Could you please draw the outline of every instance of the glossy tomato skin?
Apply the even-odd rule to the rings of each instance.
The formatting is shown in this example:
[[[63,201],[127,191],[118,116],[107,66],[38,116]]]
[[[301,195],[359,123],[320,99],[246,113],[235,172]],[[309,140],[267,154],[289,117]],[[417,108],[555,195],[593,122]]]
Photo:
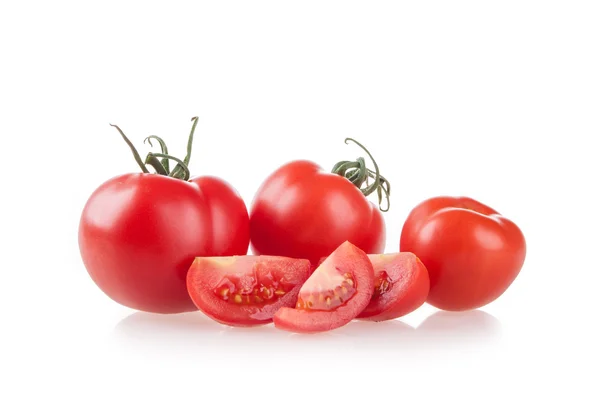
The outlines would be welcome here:
[[[119,304],[138,310],[157,313],[174,313],[197,310],[187,293],[186,284],[187,270],[196,256],[228,252],[232,254],[246,254],[249,245],[244,233],[248,230],[248,219],[243,217],[245,210],[234,191],[225,184],[212,180],[200,180],[197,184],[154,174],[140,173],[121,175],[107,181],[94,191],[85,205],[80,219],[78,241],[83,262],[91,278],[104,293]],[[226,227],[240,233],[240,237],[232,239],[221,233]],[[227,208],[228,203],[231,210],[232,219],[225,218],[215,210]]]
[[[370,302],[357,318],[377,322],[399,318],[414,311],[424,304],[428,296],[430,285],[428,271],[422,262],[415,254],[408,252],[385,254],[372,254],[368,255],[373,265],[375,276],[375,292]]]
[[[190,181],[199,187],[211,212],[212,251],[210,255],[215,256],[243,255],[247,253],[249,246],[249,216],[245,203],[233,186],[227,182],[217,177],[211,176],[202,176],[191,179]]]
[[[315,266],[322,257],[326,257],[345,241],[349,241],[367,253],[381,253],[385,245],[386,235],[385,223],[381,211],[372,203],[348,180],[338,175],[326,172],[320,166],[310,161],[300,160],[285,164],[270,175],[261,186],[257,192],[250,210],[250,227],[251,247],[253,254],[267,254],[309,259]]]
[[[276,311],[282,307],[294,307],[300,288],[310,275],[310,261],[277,256],[263,256],[247,255],[229,257],[197,257],[188,271],[187,280],[187,290],[194,303],[205,315],[222,324],[237,327],[249,327],[270,323]],[[237,293],[239,304],[233,300]]]
[[[457,197],[441,196],[429,199],[416,206],[409,215],[403,227],[400,242],[400,251],[407,251],[415,253],[425,265],[428,271],[431,284],[427,302],[438,308],[449,311],[461,311],[478,308],[490,303],[504,293],[516,278],[523,266],[526,254],[526,242],[523,234],[517,225],[488,206],[468,197]]]
[[[297,303],[296,308],[282,307],[275,313],[273,320],[276,327],[280,329],[297,333],[318,333],[336,329],[349,323],[367,306],[373,294],[374,288],[374,274],[373,267],[369,258],[363,251],[349,242],[344,242],[324,261],[304,284],[300,290],[299,300],[303,299],[303,292],[309,294],[318,289],[334,289],[325,286],[332,281],[331,276],[319,276],[320,270],[325,269],[336,271],[342,276],[350,274],[356,290],[355,294],[344,303],[334,309],[313,309],[299,308]],[[320,296],[316,293],[314,297],[315,303]],[[338,287],[335,292],[340,293]]]

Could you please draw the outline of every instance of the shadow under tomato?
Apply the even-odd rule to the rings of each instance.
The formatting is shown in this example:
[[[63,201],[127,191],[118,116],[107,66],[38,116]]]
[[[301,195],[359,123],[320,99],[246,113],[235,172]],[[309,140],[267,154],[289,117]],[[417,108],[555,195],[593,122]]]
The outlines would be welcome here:
[[[376,322],[355,320],[345,326],[329,332],[314,334],[296,334],[276,329],[273,324],[244,328],[235,328],[220,324],[199,312],[165,315],[136,312],[121,320],[114,329],[113,338],[127,350],[153,353],[162,352],[172,355],[200,356],[204,357],[213,353],[224,359],[245,356],[257,356],[269,359],[293,355],[311,357],[316,355],[355,351],[366,351],[368,355],[378,351],[402,353],[415,351],[419,353],[432,351],[461,349],[494,343],[501,333],[501,323],[494,317],[480,309],[466,312],[436,311],[415,328],[399,320]]]

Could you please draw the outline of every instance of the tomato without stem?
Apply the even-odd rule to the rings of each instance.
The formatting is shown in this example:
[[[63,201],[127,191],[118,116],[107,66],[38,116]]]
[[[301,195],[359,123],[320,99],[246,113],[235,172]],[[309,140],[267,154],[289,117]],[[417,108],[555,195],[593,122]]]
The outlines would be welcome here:
[[[184,162],[166,154],[166,146],[160,138],[153,137],[161,143],[163,153],[150,153],[144,164],[131,143],[119,129],[123,137],[130,146],[143,172],[126,174],[110,179],[94,191],[84,206],[79,225],[78,241],[83,262],[91,278],[104,293],[119,304],[138,310],[159,313],[173,313],[197,310],[186,289],[186,274],[195,257],[203,255],[212,256],[246,254],[249,246],[249,218],[245,204],[235,189],[222,179],[215,177],[199,177],[189,180],[188,163],[190,148]],[[159,161],[158,157],[177,160],[177,166],[170,172],[168,163]],[[156,174],[149,173],[145,164],[151,165],[161,172]],[[190,137],[190,146],[197,119],[194,123]]]
[[[187,277],[187,287],[191,298],[198,309],[214,320],[224,324],[241,327],[266,324],[271,322],[274,314],[279,308],[293,306],[296,302],[301,285],[306,281],[310,273],[310,261],[276,256],[262,256],[248,255],[236,257],[197,257],[189,270]]]
[[[383,196],[389,196],[389,183],[379,174],[378,165],[374,162],[376,171],[366,169],[363,157],[353,162],[348,161],[337,163],[331,173],[326,172],[319,166],[311,161],[301,160],[290,162],[279,168],[267,178],[256,193],[250,212],[251,249],[254,254],[277,255],[309,259],[313,264],[317,264],[321,257],[326,257],[345,241],[349,241],[368,253],[380,253],[384,249],[386,237],[385,224],[381,210],[365,197],[377,191],[380,205]],[[370,178],[371,182],[365,188],[360,189]]]
[[[273,320],[277,328],[298,333],[323,332],[338,328],[352,321],[368,304],[372,296],[374,288],[374,276],[373,267],[367,255],[359,248],[348,242],[344,242],[328,257],[317,268],[306,282],[302,285],[295,308],[282,307],[275,314]]]
[[[428,270],[430,281],[430,291],[428,295],[427,302],[436,307],[450,311],[460,311],[481,307],[493,301],[503,294],[516,278],[524,263],[526,252],[526,243],[523,233],[516,224],[493,209],[471,198],[441,196],[429,199],[416,206],[409,215],[402,229],[400,243],[400,251],[413,252],[420,258]]]
[[[410,313],[424,304],[427,298],[430,284],[427,269],[415,254],[408,252],[387,254],[371,254],[369,257],[373,265],[375,277],[374,292],[370,302],[357,318],[373,321],[383,321],[401,317]]]

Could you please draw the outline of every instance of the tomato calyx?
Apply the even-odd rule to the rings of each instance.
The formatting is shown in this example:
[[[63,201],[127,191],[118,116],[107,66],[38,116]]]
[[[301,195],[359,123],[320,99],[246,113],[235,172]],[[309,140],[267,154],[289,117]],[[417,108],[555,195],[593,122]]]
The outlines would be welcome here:
[[[387,212],[390,207],[390,199],[389,201],[391,187],[389,182],[385,177],[380,174],[379,167],[370,152],[360,143],[354,139],[346,137],[345,142],[347,145],[349,140],[355,143],[365,151],[373,163],[375,170],[367,169],[364,157],[359,157],[354,161],[340,161],[334,165],[331,172],[346,178],[362,192],[365,197],[377,191],[379,209],[383,212]],[[384,196],[387,204],[385,209],[381,206]],[[373,183],[369,183],[369,178],[373,179]],[[365,183],[366,187],[362,188]]]
[[[133,155],[135,160],[140,167],[143,173],[151,173],[146,166],[150,164],[157,174],[183,180],[188,181],[190,177],[190,172],[188,166],[190,160],[194,134],[198,120],[197,115],[191,119],[193,123],[188,140],[186,156],[183,160],[168,154],[168,149],[164,140],[158,136],[152,135],[145,138],[144,143],[148,143],[153,148],[152,140],[156,140],[160,144],[161,152],[149,152],[144,161],[133,144],[124,133],[117,125],[110,124],[110,126],[115,127],[118,131],[129,147]],[[169,159],[175,161],[177,165],[170,171]]]

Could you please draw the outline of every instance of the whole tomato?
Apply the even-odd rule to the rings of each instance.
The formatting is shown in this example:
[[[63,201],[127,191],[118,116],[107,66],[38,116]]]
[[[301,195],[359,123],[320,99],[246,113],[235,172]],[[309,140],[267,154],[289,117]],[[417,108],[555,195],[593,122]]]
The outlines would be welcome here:
[[[414,253],[421,259],[428,271],[430,280],[430,289],[427,302],[440,309],[451,311],[461,311],[481,307],[493,301],[503,294],[516,278],[523,266],[526,253],[526,243],[523,233],[516,224],[489,207],[471,198],[440,196],[423,201],[411,211],[402,229],[400,241],[400,250]]]
[[[150,153],[144,162],[122,131],[116,127],[130,147],[143,173],[128,173],[108,180],[95,190],[84,206],[80,221],[78,239],[82,260],[91,278],[106,295],[122,305],[142,311],[160,313],[178,313],[197,309],[188,294],[186,286],[186,274],[196,256],[246,255],[249,245],[249,218],[245,204],[235,189],[222,179],[208,176],[189,179],[188,165],[191,152],[191,145],[197,121],[195,116],[188,144],[188,152],[184,162],[168,154],[164,141],[156,136],[148,137],[159,141],[162,153]],[[172,172],[169,168],[168,159],[178,162]],[[150,173],[144,164],[150,164],[158,173]]]
[[[385,194],[389,206],[390,183],[379,173],[379,169],[369,152],[359,143],[352,139],[348,138],[365,150],[375,165],[375,172],[365,167],[365,159],[361,157],[354,161],[343,161],[336,164],[329,173],[313,162],[304,160],[292,161],[280,167],[268,177],[257,191],[250,210],[250,224],[251,248],[254,254],[275,255],[309,259],[314,267],[322,257],[328,256],[346,240],[368,253],[381,253],[384,249],[386,238],[386,229],[382,213],[383,209],[379,208],[365,197],[374,192],[378,193],[380,205]],[[361,189],[364,183],[368,185]]]

